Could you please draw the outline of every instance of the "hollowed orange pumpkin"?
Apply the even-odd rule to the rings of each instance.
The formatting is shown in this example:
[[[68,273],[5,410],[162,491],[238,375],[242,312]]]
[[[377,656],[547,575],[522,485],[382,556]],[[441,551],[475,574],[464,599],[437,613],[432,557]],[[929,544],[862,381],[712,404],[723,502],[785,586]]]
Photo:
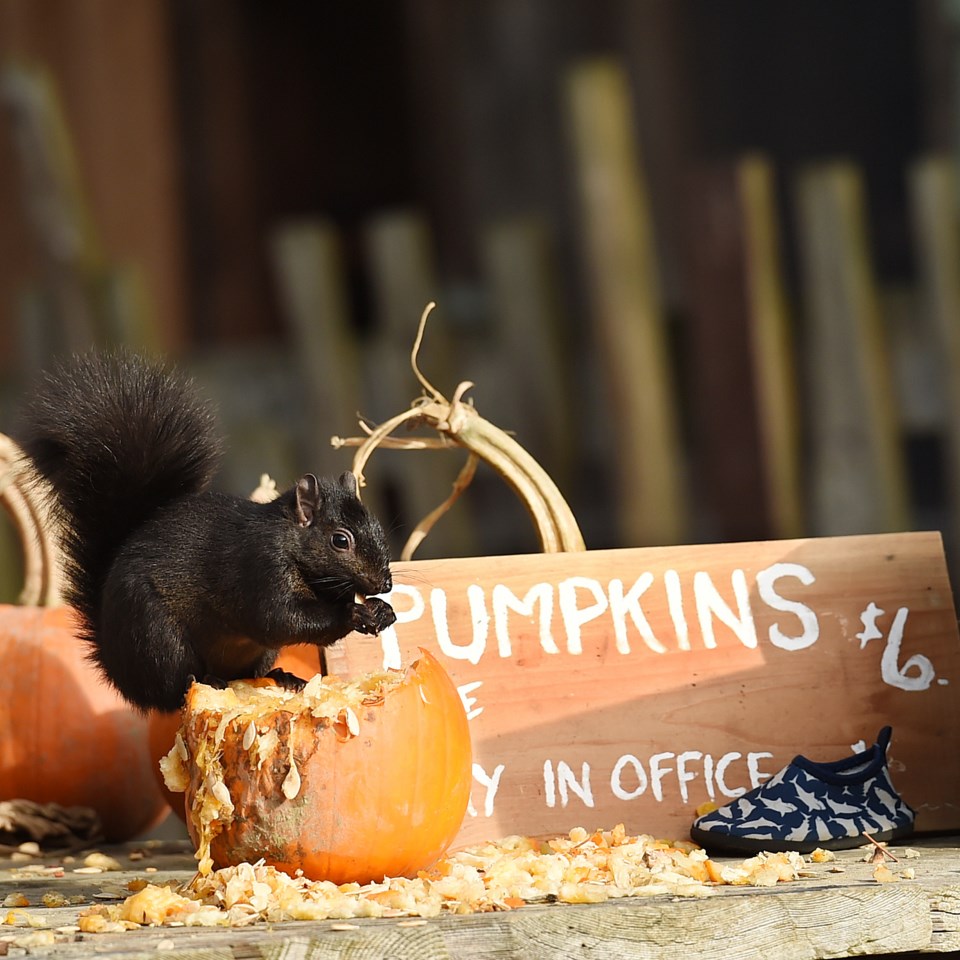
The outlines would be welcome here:
[[[157,823],[165,811],[164,797],[158,788],[147,744],[147,720],[122,700],[87,659],[83,643],[76,637],[74,612],[64,605],[48,608],[0,605],[0,704],[0,799],[24,798],[43,803],[91,807],[99,813],[107,841],[118,842],[131,839]]]
[[[169,753],[181,723],[181,712],[164,712],[153,710],[149,716],[149,751],[154,774],[161,791],[169,805],[181,820],[186,821],[185,798],[183,794],[172,791],[167,787],[159,766],[161,759]],[[319,648],[310,645],[299,644],[284,647],[275,666],[307,680],[321,671]]]
[[[473,765],[467,718],[456,687],[436,659],[425,650],[404,673],[376,674],[354,680],[348,691],[317,708],[309,687],[302,695],[279,691],[269,680],[234,684],[225,692],[196,684],[188,694],[181,737],[165,765],[171,786],[185,787],[189,812],[187,824],[198,851],[201,871],[261,859],[289,873],[299,870],[312,879],[363,883],[389,876],[413,875],[439,858],[457,835],[468,802]]]

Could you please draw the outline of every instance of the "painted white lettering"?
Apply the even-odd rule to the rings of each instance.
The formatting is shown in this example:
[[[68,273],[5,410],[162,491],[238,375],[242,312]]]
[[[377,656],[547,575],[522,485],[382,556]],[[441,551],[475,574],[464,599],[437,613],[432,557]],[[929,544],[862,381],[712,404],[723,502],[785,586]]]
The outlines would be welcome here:
[[[759,766],[760,761],[764,759],[772,759],[774,754],[767,752],[749,752],[747,755],[747,769],[751,788],[756,788],[772,775],[760,771]]]
[[[777,580],[784,577],[792,577],[798,579],[802,585],[808,586],[815,582],[815,576],[807,567],[793,563],[777,563],[758,572],[756,577],[757,591],[760,598],[766,605],[775,610],[796,615],[802,628],[801,633],[796,635],[786,635],[776,623],[771,626],[769,632],[769,639],[772,644],[784,650],[795,651],[811,646],[819,638],[819,623],[815,611],[800,602],[786,599],[777,592],[775,585]]]
[[[469,694],[476,690],[482,685],[483,681],[475,681],[465,684],[459,685],[457,689],[469,721],[479,716],[483,712],[484,708],[483,706],[473,708],[477,701],[475,697],[470,697]]]
[[[454,643],[451,639],[448,626],[446,593],[440,588],[435,588],[431,591],[430,600],[433,616],[435,632],[440,650],[452,659],[468,661],[476,666],[484,652],[489,630],[489,616],[487,612],[483,587],[472,583],[467,589],[472,625],[472,641],[465,645]]]
[[[702,761],[704,755],[699,751],[685,751],[677,755],[677,775],[681,798],[684,803],[687,802],[689,794],[687,784],[695,779],[698,775],[697,771],[688,769],[686,765],[692,761]]]
[[[725,781],[726,772],[729,765],[738,760],[742,759],[742,755],[738,752],[732,752],[723,755],[716,764],[715,773],[715,782],[719,791],[727,797],[732,798],[741,796],[746,792],[746,788],[742,787],[733,788],[729,788]]]
[[[621,654],[629,654],[631,650],[627,636],[626,623],[626,613],[630,615],[631,619],[647,646],[655,653],[666,653],[666,648],[654,634],[640,603],[640,599],[653,582],[654,578],[652,573],[644,572],[634,583],[628,592],[624,594],[623,582],[619,579],[610,580],[608,591],[617,649]]]
[[[551,629],[553,606],[553,586],[548,583],[541,583],[531,588],[521,600],[507,587],[501,584],[496,584],[492,592],[495,632],[500,657],[511,657],[513,651],[508,629],[509,611],[514,611],[533,620],[535,615],[534,608],[539,603],[539,639],[542,649],[548,654],[558,654],[559,650],[552,636]]]
[[[544,793],[546,805],[551,808],[555,807],[556,803],[556,791],[555,776],[552,761],[548,759],[544,763],[543,771],[544,781]]]
[[[666,591],[669,612],[672,619],[677,640],[678,649],[686,651],[691,649],[690,644],[688,627],[683,607],[683,601],[681,583],[678,573],[672,569],[664,572],[664,583]]]
[[[628,801],[636,798],[646,791],[648,784],[647,774],[640,760],[633,755],[627,754],[619,758],[611,774],[610,786],[612,792],[618,799]],[[627,766],[632,767],[638,785],[631,790],[625,789],[622,782],[623,772]]]
[[[483,816],[492,817],[494,810],[495,797],[499,788],[501,776],[505,768],[504,764],[497,764],[492,775],[488,775],[482,766],[476,762],[472,764],[473,779],[485,788],[485,793],[483,807]]]
[[[662,765],[667,761],[675,759],[675,753],[664,752],[655,754],[650,759],[650,780],[652,793],[657,801],[663,801],[663,792],[662,781],[664,776],[668,773],[673,772],[674,767],[666,767]]]
[[[586,806],[592,808],[594,803],[590,781],[590,768],[588,762],[583,762],[581,768],[581,777],[579,781],[575,777],[571,768],[565,761],[558,761],[557,766],[557,785],[562,807],[566,807],[569,800],[569,790],[577,795]]]
[[[584,624],[600,616],[608,608],[608,598],[596,579],[584,577],[571,577],[558,584],[559,605],[567,635],[567,649],[570,654],[577,655],[582,654],[581,628]],[[577,604],[577,589],[582,589],[591,593],[595,599],[594,603],[582,609]]]
[[[704,755],[704,780],[708,796],[711,801],[716,799],[714,784],[714,757],[710,754]]]
[[[898,664],[899,657],[906,621],[909,613],[908,608],[900,607],[896,614],[888,635],[887,642],[881,660],[881,677],[887,684],[906,691],[918,691],[928,689],[936,674],[929,658],[920,654],[915,654],[908,658],[901,669]],[[917,672],[909,676],[908,671],[915,668]]]
[[[408,597],[410,601],[409,607],[405,610],[403,604],[398,604],[399,609],[395,608],[396,618],[396,624],[408,623],[420,619],[425,611],[425,603],[421,592],[415,587],[405,584],[395,584],[392,591],[383,598],[392,603],[394,598],[398,596]],[[383,669],[401,669],[402,661],[395,625],[392,625],[381,632],[381,644]]]
[[[710,649],[715,648],[717,644],[713,624],[714,617],[731,629],[743,645],[748,648],[756,648],[758,643],[755,625],[749,603],[749,592],[745,575],[742,569],[736,569],[732,572],[731,579],[738,610],[738,614],[734,614],[731,608],[720,595],[709,574],[704,571],[698,571],[694,577],[694,593],[698,618],[704,646]]]

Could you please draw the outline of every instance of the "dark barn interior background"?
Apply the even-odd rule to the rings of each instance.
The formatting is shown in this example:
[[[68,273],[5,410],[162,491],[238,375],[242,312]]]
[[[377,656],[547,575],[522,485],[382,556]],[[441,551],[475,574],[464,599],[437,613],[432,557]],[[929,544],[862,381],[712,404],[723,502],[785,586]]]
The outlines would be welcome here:
[[[467,378],[479,413],[510,432],[542,462],[574,510],[589,548],[938,528],[957,551],[960,447],[960,244],[956,202],[960,11],[948,0],[813,0],[791,4],[748,0],[377,0],[362,4],[240,0],[0,0],[0,430],[14,428],[17,400],[53,354],[121,340],[192,370],[217,400],[229,451],[221,486],[250,492],[265,471],[285,485],[299,474],[349,468],[351,451],[330,447],[330,435],[357,435],[357,414],[377,423],[401,411],[420,393],[408,359],[423,305],[436,300],[419,363],[425,375],[447,397]],[[487,468],[425,542],[418,557],[538,550],[536,533],[510,489]],[[454,452],[378,452],[366,470],[371,495],[400,546],[411,525],[444,496],[464,457]],[[2,598],[17,595],[17,545],[4,527]]]

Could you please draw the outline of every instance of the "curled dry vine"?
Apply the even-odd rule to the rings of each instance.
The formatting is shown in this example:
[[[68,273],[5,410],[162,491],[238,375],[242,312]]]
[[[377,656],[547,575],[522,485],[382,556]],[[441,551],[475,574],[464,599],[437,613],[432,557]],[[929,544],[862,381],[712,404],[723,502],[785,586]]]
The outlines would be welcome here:
[[[408,409],[375,427],[362,426],[368,436],[351,438],[332,437],[334,447],[357,446],[352,469],[362,487],[364,480],[363,471],[372,453],[379,447],[409,450],[460,447],[468,451],[467,461],[454,482],[450,496],[416,525],[402,552],[401,559],[408,560],[440,517],[447,512],[471,482],[479,460],[485,461],[512,487],[527,509],[539,535],[544,552],[583,551],[585,547],[581,533],[570,508],[545,470],[521,445],[504,431],[481,416],[465,395],[474,384],[469,381],[460,382],[449,401],[420,372],[417,361],[427,319],[435,304],[430,302],[423,312],[411,354],[411,369],[425,391]],[[437,432],[438,437],[397,438],[393,434],[400,427],[422,426]]]

